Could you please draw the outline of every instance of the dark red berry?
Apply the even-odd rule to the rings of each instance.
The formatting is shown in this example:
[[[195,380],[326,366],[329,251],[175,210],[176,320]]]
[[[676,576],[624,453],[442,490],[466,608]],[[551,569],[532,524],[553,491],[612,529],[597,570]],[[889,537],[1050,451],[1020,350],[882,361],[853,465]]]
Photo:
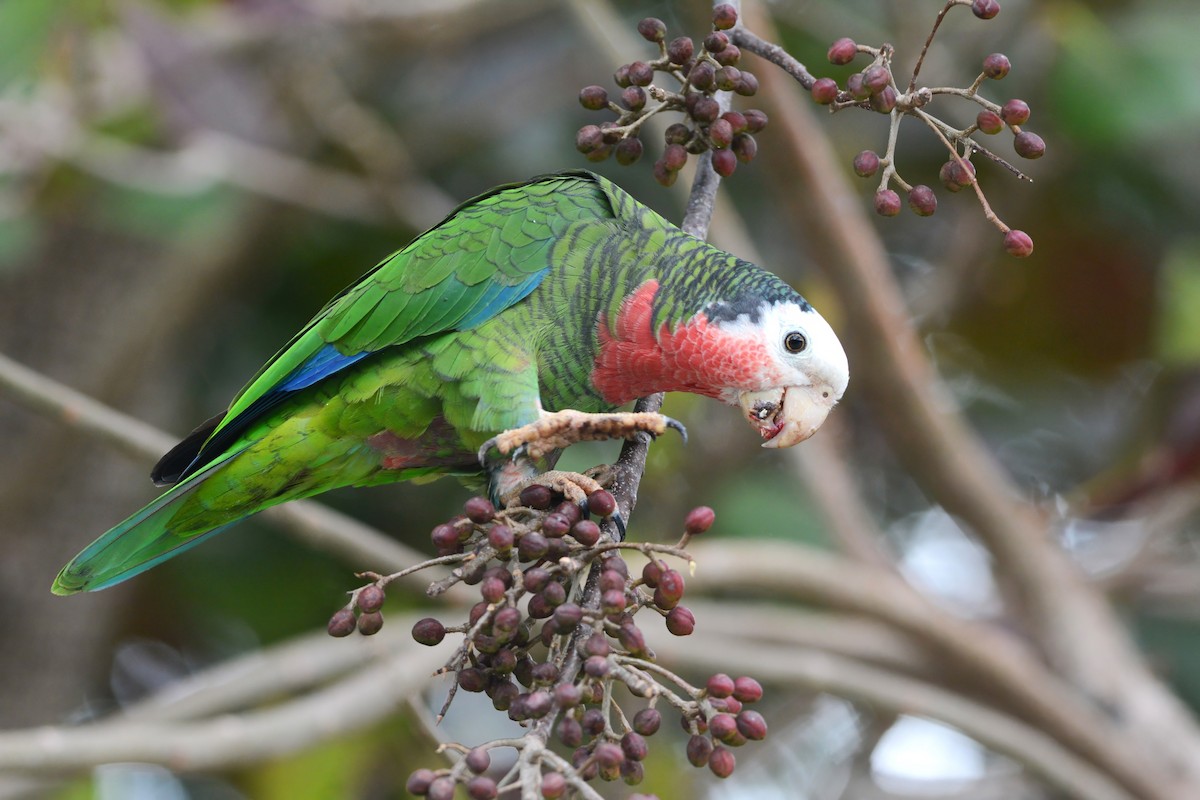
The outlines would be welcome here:
[[[602,558],[602,569],[606,571],[613,571],[620,575],[623,580],[629,578],[629,574],[628,565],[619,554],[614,551],[611,551]]]
[[[737,156],[729,149],[720,150],[714,151],[712,155],[712,165],[715,172],[722,177],[728,177],[733,174],[737,166]]]
[[[498,795],[498,788],[496,782],[492,779],[488,777],[479,775],[473,778],[467,783],[467,793],[470,800],[494,800]]]
[[[643,736],[653,736],[660,728],[662,719],[661,714],[657,709],[651,708],[643,708],[634,717],[632,725],[633,729]]]
[[[739,95],[749,97],[756,95],[759,89],[759,83],[757,78],[753,73],[743,70],[740,74],[740,78],[732,89]]]
[[[719,778],[728,778],[733,772],[736,765],[736,759],[734,753],[730,750],[722,746],[715,746],[708,760],[708,765],[712,773]]]
[[[453,800],[456,786],[455,780],[444,776],[434,780],[427,793],[428,800]]]
[[[585,645],[585,653],[589,656],[607,656],[611,650],[610,646],[605,636],[600,633],[595,633],[586,640]]]
[[[720,31],[715,31],[706,36],[703,42],[703,46],[709,53],[716,54],[724,50],[729,44],[729,39],[728,35]]]
[[[491,760],[488,750],[478,747],[469,751],[464,758],[464,762],[469,770],[477,775],[485,772],[490,768]]]
[[[484,578],[480,585],[480,592],[482,599],[489,603],[498,603],[504,596],[506,588],[502,580],[494,577]]]
[[[648,41],[657,43],[664,41],[665,37],[666,29],[665,23],[659,19],[651,17],[647,17],[638,22],[637,29],[640,35]]]
[[[592,162],[600,162],[608,158],[611,154],[613,150],[613,145],[606,144],[586,154],[585,157]]]
[[[601,532],[599,527],[593,520],[581,520],[573,525],[570,532],[571,537],[575,539],[578,543],[586,547],[590,547],[596,544],[600,538]]]
[[[438,644],[444,639],[446,632],[444,625],[435,618],[425,618],[415,623],[412,630],[412,635],[415,641],[426,646],[433,646]]]
[[[913,212],[921,216],[927,216],[931,215],[936,211],[937,203],[937,199],[932,189],[926,185],[918,185],[913,187],[908,194],[908,203]]]
[[[877,64],[866,69],[863,73],[863,86],[869,90],[872,94],[876,94],[880,92],[889,85],[890,77],[888,69],[881,65]]]
[[[626,604],[626,599],[624,591],[618,590],[610,590],[603,593],[601,599],[601,607],[606,616],[614,616],[619,614],[625,610]]]
[[[738,160],[744,163],[750,162],[757,155],[757,142],[751,134],[743,133],[735,136],[731,145],[731,149]]]
[[[692,735],[689,739],[686,748],[686,752],[689,762],[696,767],[703,767],[708,763],[713,752],[713,746],[712,742],[708,737],[699,735]]]
[[[547,487],[539,484],[535,484],[525,488],[520,492],[519,499],[520,504],[527,507],[541,510],[548,508],[553,500],[553,492]]]
[[[901,202],[898,194],[894,191],[890,189],[883,189],[876,193],[874,199],[874,207],[877,214],[887,217],[895,216],[900,212],[901,206]]]
[[[963,187],[971,185],[974,179],[975,171],[974,165],[967,161],[960,162],[958,158],[944,163],[939,172],[939,176],[946,188],[953,192],[959,191]]]
[[[585,109],[592,110],[600,110],[606,108],[608,103],[608,96],[607,92],[604,88],[597,85],[590,85],[581,90],[579,96],[579,102]]]
[[[669,632],[677,636],[685,636],[690,635],[694,632],[696,620],[694,615],[690,610],[683,606],[677,606],[667,614],[665,620],[666,626]]]
[[[731,714],[725,713],[720,713],[715,715],[708,720],[709,728],[711,735],[716,739],[722,741],[726,741],[738,733],[737,723],[735,719]]]
[[[1019,99],[1011,99],[1002,106],[1000,113],[1001,119],[1006,123],[1012,125],[1021,125],[1028,121],[1030,114],[1030,109],[1027,103]]]
[[[642,574],[643,583],[649,588],[653,589],[658,586],[658,581],[664,569],[664,567],[661,562],[650,560],[643,569]]]
[[[541,592],[549,582],[552,575],[546,570],[539,567],[532,567],[524,571],[523,578],[523,585],[525,589],[531,592]]]
[[[732,714],[736,714],[742,710],[742,703],[734,697],[727,697],[712,700],[713,707],[726,711]]]
[[[721,114],[721,119],[729,123],[732,131],[735,134],[745,132],[748,124],[744,115],[736,111],[729,111]]]
[[[836,100],[838,92],[838,86],[836,80],[826,77],[817,79],[813,84],[811,91],[812,98],[817,103],[823,105],[827,105],[831,104]]]
[[[545,556],[549,546],[547,538],[543,535],[535,531],[523,534],[517,545],[518,558],[523,561],[532,561],[537,560]]]
[[[683,145],[691,138],[691,129],[687,126],[681,123],[674,123],[668,126],[664,134],[664,140],[667,145],[674,144]],[[592,496],[589,496],[588,501],[589,511],[601,517],[608,516],[597,509],[593,507]],[[594,495],[605,490],[597,490]],[[615,509],[615,500],[612,507]]]
[[[555,701],[561,709],[569,709],[579,705],[582,700],[582,691],[578,685],[571,683],[561,683],[554,687],[553,693]]]
[[[713,59],[719,64],[723,66],[732,66],[737,64],[740,59],[740,48],[732,44],[728,44],[724,49],[717,53],[712,54]]]
[[[1007,56],[1001,53],[994,53],[987,56],[983,61],[983,72],[989,78],[997,80],[1004,78],[1009,72],[1011,68],[1011,63]]]
[[[624,64],[617,69],[614,73],[614,81],[618,87],[624,88],[631,85],[629,74],[629,64]]]
[[[682,145],[676,144],[669,144],[665,149],[662,159],[666,168],[670,171],[675,172],[682,168],[686,164],[687,158],[687,151]]]
[[[639,111],[645,106],[647,99],[646,90],[639,86],[631,86],[622,90],[622,103],[629,109],[633,111]]]
[[[743,113],[747,124],[747,132],[752,134],[760,132],[767,126],[768,118],[764,111],[754,109],[750,109]]]
[[[519,690],[516,685],[509,681],[505,681],[492,687],[491,692],[491,696],[494,708],[499,711],[506,711],[520,694]]]
[[[596,745],[594,752],[594,756],[601,766],[618,766],[624,761],[626,757],[621,746],[611,742],[602,742]]]
[[[979,112],[977,116],[976,123],[979,130],[986,134],[993,135],[1001,132],[1004,128],[1004,124],[999,115],[992,111],[986,109]]]
[[[738,17],[738,13],[734,5],[723,3],[714,7],[713,12],[713,27],[718,30],[728,30],[736,25]]]
[[[753,678],[746,676],[739,676],[734,683],[733,697],[737,700],[743,703],[753,703],[759,701],[763,695],[763,690],[761,684]]]
[[[978,18],[987,20],[993,18],[1000,13],[1000,3],[996,0],[973,0],[971,5],[972,11]]]
[[[605,724],[606,720],[605,715],[600,709],[593,708],[585,711],[580,720],[584,732],[589,735],[594,736],[603,732],[605,728]]]
[[[557,727],[556,732],[561,742],[568,747],[578,747],[583,742],[583,730],[580,722],[572,717],[563,717]]]
[[[591,677],[596,678],[600,678],[606,676],[609,670],[607,659],[602,656],[591,656],[584,660],[583,668],[585,673]]]
[[[715,74],[715,82],[718,89],[725,91],[732,91],[740,81],[743,73],[735,67],[720,67]]]
[[[689,535],[698,535],[709,530],[715,521],[715,512],[711,507],[705,506],[698,506],[689,511],[685,518],[684,524],[685,530]]]
[[[752,710],[744,710],[736,715],[737,730],[749,740],[758,741],[765,739],[768,731],[767,724],[761,714]]]
[[[618,631],[617,636],[619,644],[632,654],[639,657],[647,654],[647,650],[644,636],[639,628],[630,621],[621,625]]]
[[[655,591],[655,602],[661,608],[668,610],[675,607],[682,598],[685,588],[685,583],[683,577],[678,571],[671,569],[666,569],[659,578],[658,585]]]
[[[855,173],[859,176],[864,178],[873,176],[877,172],[880,165],[880,160],[877,154],[871,150],[864,150],[854,158],[852,166]]]
[[[612,494],[605,490],[600,489],[588,496],[587,501],[589,512],[603,518],[609,516],[616,511],[616,501]]]
[[[1004,239],[1004,249],[1006,253],[1015,257],[1028,257],[1033,251],[1033,242],[1030,236],[1022,231],[1013,229],[1006,232]]]
[[[348,608],[343,608],[334,614],[330,619],[328,623],[327,630],[330,636],[341,638],[350,635],[356,628],[356,620],[353,611]]]
[[[732,126],[726,121],[722,119],[718,119],[711,123],[708,129],[708,135],[713,147],[717,149],[721,149],[729,146],[733,140]]]
[[[691,116],[699,122],[706,123],[710,123],[717,119],[721,113],[719,104],[715,99],[708,97],[702,97],[696,101],[694,108],[691,110]]]
[[[572,525],[582,519],[583,513],[579,505],[573,502],[565,501],[556,506],[555,512],[567,518]]]
[[[1024,131],[1016,135],[1014,142],[1014,148],[1017,154],[1026,159],[1036,159],[1043,156],[1046,148],[1044,140],[1036,134],[1028,131]]]
[[[667,51],[668,57],[672,64],[683,65],[693,57],[694,53],[694,45],[692,39],[688,37],[679,37],[674,39],[668,44]]]
[[[411,774],[406,784],[406,790],[411,794],[417,796],[423,796],[427,794],[436,777],[435,773],[431,770],[427,769],[418,769]]]
[[[543,534],[548,537],[558,538],[566,534],[569,530],[571,526],[571,522],[565,515],[555,512],[548,515],[543,519],[541,529]]]
[[[871,108],[877,112],[886,114],[891,112],[895,108],[897,100],[897,94],[895,89],[890,86],[886,86],[879,92],[871,95],[870,100]]]
[[[827,54],[828,60],[835,65],[844,65],[849,63],[854,59],[857,54],[857,46],[853,39],[845,37],[837,40],[829,47]]]
[[[678,171],[668,169],[664,160],[661,158],[655,161],[652,170],[652,174],[657,183],[665,187],[671,187],[678,178]]]
[[[848,77],[846,83],[846,89],[852,96],[855,100],[867,100],[870,96],[870,91],[865,85],[863,81],[863,75],[860,73],[855,73]]]
[[[541,795],[548,800],[557,800],[563,796],[567,787],[567,783],[565,777],[559,773],[550,772],[541,775]]]
[[[442,524],[435,527],[431,533],[431,542],[439,554],[457,552],[461,544],[458,531],[453,525],[446,524]]]
[[[642,61],[635,61],[629,64],[628,76],[630,84],[641,87],[647,86],[653,81],[654,71],[650,65]]]
[[[488,679],[483,670],[477,667],[466,667],[458,671],[457,676],[457,682],[460,688],[469,692],[481,692],[488,686]]]
[[[562,604],[566,599],[566,590],[562,584],[557,582],[551,582],[546,585],[541,594],[551,607],[556,607]]]
[[[721,672],[710,677],[706,685],[706,688],[709,696],[715,698],[724,698],[732,696],[735,690],[735,683],[733,678]]]
[[[648,755],[648,746],[643,736],[633,731],[628,731],[621,739],[620,746],[626,758],[636,761],[642,761]]]
[[[464,505],[464,513],[468,519],[477,524],[484,524],[492,520],[495,516],[496,510],[492,503],[486,498],[481,496],[469,498]]]
[[[517,609],[511,606],[507,606],[497,610],[493,618],[493,628],[498,632],[502,634],[510,634],[515,632],[520,624],[521,620],[521,612]]]

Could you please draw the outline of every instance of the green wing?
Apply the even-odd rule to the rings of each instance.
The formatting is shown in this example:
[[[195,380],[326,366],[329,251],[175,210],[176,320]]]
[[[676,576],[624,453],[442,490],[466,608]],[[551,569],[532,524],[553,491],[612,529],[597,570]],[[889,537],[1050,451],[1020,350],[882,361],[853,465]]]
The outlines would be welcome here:
[[[611,220],[614,215],[613,192],[615,187],[590,173],[576,172],[541,177],[525,183],[500,187],[466,202],[437,225],[388,258],[328,303],[234,398],[228,411],[200,428],[161,461],[153,476],[158,483],[172,483],[198,470],[229,447],[254,419],[292,392],[306,388],[380,350],[434,334],[476,327],[530,294],[551,269],[551,253],[556,242],[578,221]]]

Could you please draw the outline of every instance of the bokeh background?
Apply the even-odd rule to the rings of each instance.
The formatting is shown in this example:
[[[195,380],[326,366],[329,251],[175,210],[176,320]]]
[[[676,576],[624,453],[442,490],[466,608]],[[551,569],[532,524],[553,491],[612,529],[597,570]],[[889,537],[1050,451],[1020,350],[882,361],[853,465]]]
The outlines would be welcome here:
[[[496,184],[588,164],[573,148],[575,129],[600,118],[575,101],[582,85],[609,84],[616,65],[654,53],[633,29],[641,15],[662,17],[671,34],[699,35],[708,25],[708,3],[586,0],[141,0],[5,0],[0,5],[0,353],[153,425],[180,435],[218,410],[326,299],[465,199]],[[980,180],[996,213],[1037,242],[1032,258],[1010,259],[970,194],[942,192],[936,216],[871,220],[860,235],[881,236],[927,351],[957,403],[1023,494],[1056,520],[1060,543],[1114,605],[1156,670],[1188,704],[1200,703],[1200,582],[1194,509],[1200,455],[1200,52],[1194,45],[1200,9],[1188,0],[1156,3],[1005,0],[1001,16],[983,23],[961,8],[947,17],[921,76],[930,85],[969,85],[986,53],[1006,52],[1015,69],[988,97],[1027,99],[1048,155],[1024,166],[1032,184],[982,162]],[[321,629],[360,569],[300,543],[285,530],[255,520],[135,580],[95,596],[55,599],[47,589],[59,566],[87,542],[153,496],[146,464],[0,394],[0,728],[74,724],[109,715],[211,666]],[[1058,797],[1016,764],[928,717],[910,716],[784,683],[772,688],[772,740],[739,753],[739,772],[724,784],[686,765],[679,745],[654,747],[645,789],[665,797]],[[689,424],[691,444],[668,439],[654,446],[631,536],[672,541],[691,505],[713,505],[722,540],[789,540],[836,548],[795,459],[761,450],[736,413],[704,399],[670,398],[668,411]],[[4,796],[129,797],[137,774],[144,797],[399,797],[408,771],[438,762],[420,713],[405,706],[361,731],[264,763],[176,775],[151,768],[0,778]],[[851,469],[861,504],[901,573],[957,616],[1006,622],[988,553],[902,467],[852,385],[826,436]],[[823,257],[794,218],[808,188],[780,156],[782,134],[770,126],[759,138],[760,156],[724,184],[712,239],[738,255],[748,250],[799,288],[851,338],[856,327],[814,264]],[[897,44],[899,64],[910,65],[940,6],[929,0],[757,3],[789,50],[817,75],[848,76],[823,58],[833,38]],[[326,502],[418,548],[468,494],[448,481],[332,494]],[[647,136],[648,154],[638,166],[590,165],[674,221],[681,218],[688,180],[667,191],[650,178],[659,138]],[[844,175],[859,149],[883,149],[886,119],[853,110],[820,118]],[[934,184],[946,151],[928,132],[906,121],[897,156],[909,182]],[[975,109],[965,102],[937,106],[948,122],[967,125]],[[580,467],[615,455],[613,448],[596,447],[571,456]],[[388,601],[396,615],[427,604],[414,592]],[[462,705],[458,731],[494,715]],[[855,178],[858,201],[868,208],[874,183]],[[746,616],[743,626],[782,624],[767,614]]]

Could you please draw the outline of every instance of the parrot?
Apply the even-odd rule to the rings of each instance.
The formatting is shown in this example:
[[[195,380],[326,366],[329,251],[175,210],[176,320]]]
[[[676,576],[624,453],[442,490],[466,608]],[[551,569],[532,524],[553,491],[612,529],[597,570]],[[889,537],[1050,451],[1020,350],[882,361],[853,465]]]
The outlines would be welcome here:
[[[60,596],[107,588],[153,567],[266,507],[345,486],[359,487],[450,475],[487,484],[495,495],[522,475],[536,475],[539,465],[518,450],[509,457],[480,457],[499,434],[567,419],[556,431],[576,429],[580,417],[610,413],[641,396],[668,391],[691,392],[738,407],[768,448],[790,447],[814,434],[849,383],[846,353],[831,326],[799,293],[773,274],[685,233],[610,181],[587,171],[566,171],[495,188],[466,202],[332,299],[235,395],[227,410],[204,422],[159,460],[150,477],[167,491],[99,537],[62,568],[51,589]]]

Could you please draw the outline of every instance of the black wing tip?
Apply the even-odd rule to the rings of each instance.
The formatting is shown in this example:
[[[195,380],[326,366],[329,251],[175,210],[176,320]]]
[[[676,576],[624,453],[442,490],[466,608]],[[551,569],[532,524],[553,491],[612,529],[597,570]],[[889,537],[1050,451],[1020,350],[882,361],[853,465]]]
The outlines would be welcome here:
[[[164,487],[178,482],[189,470],[202,450],[203,446],[215,429],[225,417],[226,412],[221,412],[202,423],[160,458],[149,474],[156,487]]]

